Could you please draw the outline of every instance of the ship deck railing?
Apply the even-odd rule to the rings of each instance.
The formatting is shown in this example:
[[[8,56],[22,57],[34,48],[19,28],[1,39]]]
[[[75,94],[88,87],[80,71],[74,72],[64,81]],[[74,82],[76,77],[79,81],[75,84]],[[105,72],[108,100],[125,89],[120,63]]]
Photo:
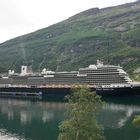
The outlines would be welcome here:
[[[74,84],[76,85],[72,84],[53,84],[39,85],[16,85],[6,84],[2,84],[1,83],[0,88],[70,88],[78,86],[80,86],[84,85],[90,88],[95,88],[97,87],[93,84],[87,84],[89,85],[83,84]]]
[[[80,86],[80,84],[75,85],[71,84],[56,84],[58,85],[54,84],[50,84],[52,85],[44,85],[39,87],[46,88],[70,88],[78,86]],[[84,85],[90,88],[95,88],[97,86],[93,85]],[[81,86],[82,86],[82,85],[81,84]]]

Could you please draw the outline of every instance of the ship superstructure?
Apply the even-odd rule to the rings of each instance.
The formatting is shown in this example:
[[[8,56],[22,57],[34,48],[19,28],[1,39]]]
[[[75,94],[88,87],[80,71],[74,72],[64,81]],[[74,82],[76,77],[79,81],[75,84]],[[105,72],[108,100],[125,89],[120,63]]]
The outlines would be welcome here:
[[[97,94],[104,95],[111,95],[115,96],[115,95],[119,96],[126,95],[139,95],[140,93],[140,85],[138,82],[137,84],[132,81],[129,77],[127,73],[119,66],[109,65],[105,65],[100,61],[98,60],[96,65],[89,65],[89,67],[84,68],[80,68],[78,71],[72,71],[68,72],[66,71],[60,72],[48,71],[44,68],[41,73],[33,73],[31,69],[31,67],[23,66],[22,66],[20,74],[16,73],[12,70],[9,71],[9,74],[1,74],[0,79],[0,96],[6,96],[4,95],[13,96],[26,96],[24,97],[31,96],[47,96],[55,98],[57,96],[61,97],[60,96],[64,97],[65,95],[69,94],[73,85],[87,85],[92,91],[96,91]]]
[[[97,65],[89,65],[89,67],[85,68],[80,68],[79,71],[79,75],[85,75],[81,80],[81,82],[91,84],[98,85],[102,85],[119,84],[128,84],[132,82],[132,81],[129,77],[127,73],[121,68],[123,67],[111,65],[103,65],[103,63],[101,61],[97,60]]]
[[[62,72],[58,72],[48,71],[45,69],[40,73],[33,73],[30,71],[32,70],[28,71],[26,66],[22,66],[21,73],[19,74],[15,74],[13,73],[6,76],[1,76],[0,81],[0,86],[6,86],[11,85],[11,86],[15,85],[20,86],[35,86],[60,85],[64,85],[83,84],[98,86],[101,85],[120,84],[128,84],[132,82],[127,73],[119,66],[107,65],[103,65],[103,63],[102,62],[98,60],[96,65],[89,65],[89,67],[84,68],[80,68],[79,71]],[[31,70],[31,67],[29,67],[30,68]]]

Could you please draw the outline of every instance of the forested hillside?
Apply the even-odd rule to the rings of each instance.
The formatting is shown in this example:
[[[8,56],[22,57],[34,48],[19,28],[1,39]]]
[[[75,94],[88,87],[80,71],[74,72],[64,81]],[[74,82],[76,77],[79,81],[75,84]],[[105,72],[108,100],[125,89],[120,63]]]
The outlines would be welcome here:
[[[59,23],[32,33],[18,37],[0,44],[0,71],[3,72],[8,71],[8,69],[16,69],[16,71],[19,71],[22,64],[27,64],[31,65],[35,71],[39,71],[45,67],[49,70],[54,70],[58,71],[65,70],[77,70],[78,68],[87,66],[96,62],[96,59],[101,59],[104,63],[111,64],[119,64],[124,67],[124,69],[137,79],[140,72],[140,2],[136,2],[123,5],[101,9],[95,8],[85,11],[73,16],[66,20]]]

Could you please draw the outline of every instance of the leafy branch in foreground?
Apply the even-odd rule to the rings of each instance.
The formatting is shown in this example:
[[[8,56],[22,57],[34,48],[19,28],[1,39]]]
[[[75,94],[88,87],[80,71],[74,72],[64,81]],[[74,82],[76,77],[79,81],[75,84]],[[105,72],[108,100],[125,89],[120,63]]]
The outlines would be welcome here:
[[[140,115],[136,115],[132,121],[133,126],[137,128],[140,128]]]
[[[90,89],[84,86],[77,86],[72,89],[72,93],[71,95],[67,97],[69,106],[68,105],[68,110],[66,114],[67,119],[66,119],[60,123],[59,128],[60,129],[60,133],[58,137],[58,140],[104,140],[105,138],[103,134],[103,130],[102,126],[98,124],[97,119],[97,117],[98,113],[102,106],[102,102],[100,96],[96,95],[95,93],[90,91]]]

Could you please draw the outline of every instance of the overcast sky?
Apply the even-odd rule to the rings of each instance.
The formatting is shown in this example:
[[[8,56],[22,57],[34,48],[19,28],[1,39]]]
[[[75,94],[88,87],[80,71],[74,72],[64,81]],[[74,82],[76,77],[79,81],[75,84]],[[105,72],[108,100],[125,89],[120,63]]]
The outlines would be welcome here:
[[[32,32],[39,29],[43,28],[58,22],[68,18],[69,17],[82,11],[86,10],[90,8],[98,7],[100,8],[117,5],[132,2],[137,0],[0,0],[0,43],[15,37],[21,35]]]

